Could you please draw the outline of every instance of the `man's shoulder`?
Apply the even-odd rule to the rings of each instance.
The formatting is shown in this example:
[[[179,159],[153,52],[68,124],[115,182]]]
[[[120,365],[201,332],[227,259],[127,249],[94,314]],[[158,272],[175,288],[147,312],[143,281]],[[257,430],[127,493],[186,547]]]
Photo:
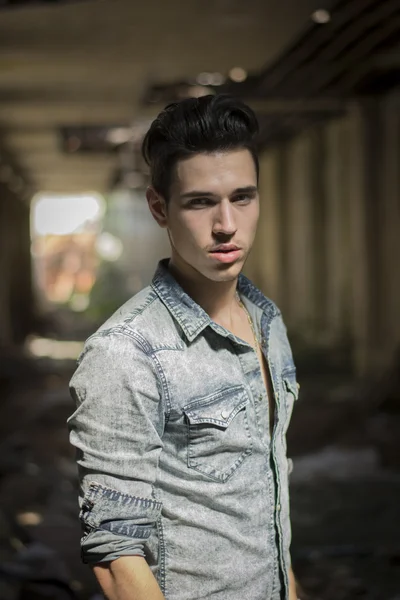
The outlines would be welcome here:
[[[147,286],[129,299],[112,314],[97,330],[93,335],[103,335],[111,332],[115,330],[120,330],[134,323],[136,319],[148,311],[152,304],[158,300],[158,296],[152,286]]]
[[[164,336],[170,330],[172,335],[176,330],[174,321],[169,311],[160,298],[153,286],[149,285],[136,294],[127,301],[98,328],[90,337],[88,341],[98,337],[112,337],[115,335],[124,335],[135,338],[145,340],[152,346],[158,341],[162,331]]]

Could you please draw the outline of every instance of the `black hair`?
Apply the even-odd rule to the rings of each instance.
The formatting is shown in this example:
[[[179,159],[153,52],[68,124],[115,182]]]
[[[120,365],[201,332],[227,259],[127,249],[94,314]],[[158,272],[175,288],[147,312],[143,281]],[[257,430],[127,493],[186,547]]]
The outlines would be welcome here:
[[[253,110],[241,101],[225,94],[218,95],[208,95],[197,98],[189,98],[179,102],[168,105],[152,123],[142,143],[142,152],[144,159],[150,168],[151,182],[156,191],[168,201],[173,172],[177,162],[181,159],[200,153],[208,153],[241,149],[248,149],[253,157],[258,180],[259,164],[255,139],[259,129],[258,122]]]

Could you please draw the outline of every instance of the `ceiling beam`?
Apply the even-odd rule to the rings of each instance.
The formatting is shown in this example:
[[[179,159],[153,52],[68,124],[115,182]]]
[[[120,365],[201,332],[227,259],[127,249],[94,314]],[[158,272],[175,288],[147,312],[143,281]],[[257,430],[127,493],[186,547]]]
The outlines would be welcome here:
[[[332,20],[326,26],[315,28],[306,36],[298,42],[298,49],[294,54],[290,52],[283,56],[276,66],[266,70],[260,77],[260,83],[256,88],[258,92],[262,94],[273,93],[278,94],[291,92],[302,89],[311,95],[321,89],[348,69],[356,68],[380,42],[384,42],[390,35],[400,29],[399,22],[400,0],[386,0],[382,2],[375,0],[363,0],[359,2],[352,0],[344,7],[338,9],[337,13],[333,11]],[[358,5],[358,11],[353,18],[349,18],[349,14],[343,19],[344,14],[353,9]],[[351,50],[347,52],[348,45],[352,46]],[[318,40],[317,45],[314,38]],[[342,23],[343,27],[338,27]]]
[[[347,102],[341,99],[329,98],[302,98],[300,97],[295,99],[279,98],[265,100],[243,99],[258,115],[273,115],[280,114],[287,115],[293,113],[301,114],[320,113],[326,112],[327,114],[344,112],[347,107]]]
[[[346,23],[350,23],[357,20],[361,12],[370,6],[376,4],[377,0],[349,0],[340,7],[337,11],[333,10],[331,21],[325,25],[313,25],[297,39],[295,43],[279,57],[275,61],[273,65],[268,65],[263,71],[260,76],[260,83],[258,89],[261,93],[267,93],[282,84],[286,78],[290,78],[305,64],[313,60],[313,57],[317,58],[321,50],[327,47],[330,39],[335,39],[342,30],[346,30]]]

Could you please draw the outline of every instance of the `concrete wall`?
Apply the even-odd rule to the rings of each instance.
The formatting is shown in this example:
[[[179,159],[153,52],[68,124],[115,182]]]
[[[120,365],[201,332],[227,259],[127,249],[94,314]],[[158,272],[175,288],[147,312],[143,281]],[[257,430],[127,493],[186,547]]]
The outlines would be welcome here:
[[[307,345],[332,350],[348,344],[352,350],[352,366],[359,375],[378,374],[391,363],[396,348],[400,347],[400,281],[398,263],[400,252],[400,96],[394,95],[380,100],[368,100],[350,105],[345,117],[314,127],[287,143],[266,150],[261,157],[260,187],[262,199],[260,225],[254,250],[247,266],[248,273],[281,308],[290,332]]]

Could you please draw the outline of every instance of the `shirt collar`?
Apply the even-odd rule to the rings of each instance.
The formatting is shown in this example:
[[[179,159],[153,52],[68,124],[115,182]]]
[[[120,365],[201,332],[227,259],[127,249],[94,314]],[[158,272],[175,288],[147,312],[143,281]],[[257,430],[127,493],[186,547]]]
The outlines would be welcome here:
[[[172,275],[168,268],[169,259],[164,259],[159,262],[157,269],[153,278],[152,285],[161,300],[179,324],[189,341],[193,341],[206,327],[214,323],[202,307],[197,304],[183,289]],[[260,290],[253,285],[251,281],[241,274],[238,280],[238,292],[262,310],[269,320],[280,313],[274,303],[264,296]]]

